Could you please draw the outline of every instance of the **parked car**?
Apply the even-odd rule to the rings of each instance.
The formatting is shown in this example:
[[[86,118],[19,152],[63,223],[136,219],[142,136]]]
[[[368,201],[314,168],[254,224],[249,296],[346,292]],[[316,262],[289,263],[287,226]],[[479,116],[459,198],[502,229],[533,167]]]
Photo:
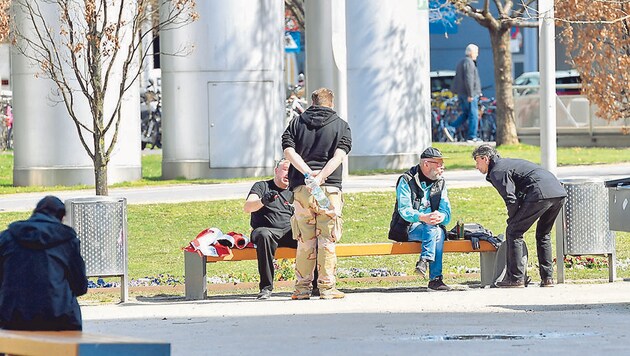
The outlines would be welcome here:
[[[532,94],[538,92],[540,84],[540,76],[539,72],[525,72],[515,79],[513,83],[516,86],[536,86],[536,88],[526,88],[516,89],[516,95],[523,95]],[[556,71],[555,75],[556,77],[556,84],[578,84],[582,82],[578,72],[572,69],[573,70],[566,70]],[[555,92],[559,95],[578,95],[582,92],[580,88],[557,88]]]

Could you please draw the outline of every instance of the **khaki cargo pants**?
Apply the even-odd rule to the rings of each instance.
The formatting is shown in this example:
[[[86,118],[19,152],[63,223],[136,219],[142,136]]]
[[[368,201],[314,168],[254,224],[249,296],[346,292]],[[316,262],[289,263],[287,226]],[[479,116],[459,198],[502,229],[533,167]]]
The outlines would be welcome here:
[[[335,250],[336,242],[340,240],[342,232],[342,221],[341,214],[343,206],[342,192],[337,187],[322,186],[334,209],[336,217],[332,217],[319,208],[315,199],[311,194],[306,186],[302,185],[297,187],[294,191],[294,198],[295,212],[291,222],[293,237],[298,243],[296,254],[296,283],[295,292],[301,294],[310,294],[315,267],[318,269],[318,287],[321,292],[335,287],[337,258]]]

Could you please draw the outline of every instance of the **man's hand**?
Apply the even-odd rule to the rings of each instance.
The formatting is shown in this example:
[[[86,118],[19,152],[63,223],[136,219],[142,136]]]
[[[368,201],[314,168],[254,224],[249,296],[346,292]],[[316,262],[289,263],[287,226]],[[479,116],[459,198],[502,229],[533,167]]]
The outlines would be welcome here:
[[[271,190],[266,193],[263,196],[261,200],[262,204],[266,206],[267,206],[273,202],[278,198],[279,194],[278,192],[274,190]]]
[[[323,180],[322,178],[321,174],[320,176],[321,170],[315,170],[311,172],[311,176],[317,183],[317,185],[320,185],[324,183],[325,181],[325,177]]]
[[[421,214],[420,220],[425,223],[431,225],[435,225],[440,224],[444,219],[444,215],[437,211],[434,211],[428,214],[422,215]]]

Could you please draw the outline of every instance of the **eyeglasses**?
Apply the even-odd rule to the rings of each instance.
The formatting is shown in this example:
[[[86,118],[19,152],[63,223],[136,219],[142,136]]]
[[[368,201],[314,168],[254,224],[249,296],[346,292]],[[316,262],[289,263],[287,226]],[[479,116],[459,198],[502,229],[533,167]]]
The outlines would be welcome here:
[[[444,166],[444,162],[442,161],[443,162],[431,160],[426,160],[427,162],[435,164],[439,167],[440,166]]]

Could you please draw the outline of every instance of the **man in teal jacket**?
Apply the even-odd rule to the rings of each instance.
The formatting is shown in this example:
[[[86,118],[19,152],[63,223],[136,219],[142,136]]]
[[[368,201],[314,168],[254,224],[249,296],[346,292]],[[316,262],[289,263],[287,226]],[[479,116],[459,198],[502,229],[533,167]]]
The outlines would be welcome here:
[[[419,260],[416,265],[416,272],[424,277],[429,270],[429,280],[428,288],[432,290],[445,291],[451,289],[443,283],[442,268],[442,261],[445,232],[444,226],[448,224],[451,218],[451,208],[445,183],[442,177],[444,166],[442,153],[437,148],[429,147],[421,155],[420,163],[407,171],[398,179],[396,190],[396,200],[389,233],[389,238],[396,241],[418,241],[422,243],[422,249]]]

